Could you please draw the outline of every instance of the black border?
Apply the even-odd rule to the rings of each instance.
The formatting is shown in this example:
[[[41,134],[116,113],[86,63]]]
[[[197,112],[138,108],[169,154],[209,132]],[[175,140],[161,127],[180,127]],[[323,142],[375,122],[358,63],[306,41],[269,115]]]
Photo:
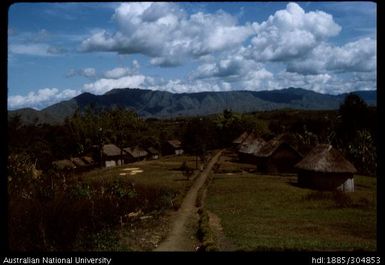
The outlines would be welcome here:
[[[217,263],[222,262],[244,262],[248,261],[254,263],[286,264],[290,263],[297,264],[312,264],[312,258],[329,257],[381,257],[381,264],[385,264],[384,245],[385,238],[384,229],[384,172],[384,139],[385,133],[383,125],[385,115],[384,111],[383,76],[378,74],[384,59],[383,54],[383,42],[381,36],[377,35],[377,119],[378,124],[377,137],[378,141],[377,148],[378,159],[377,190],[377,251],[373,252],[208,252],[204,253],[200,252],[169,252],[165,253],[145,252],[45,252],[41,253],[31,252],[10,252],[8,246],[7,224],[8,214],[7,179],[6,168],[8,152],[7,135],[7,130],[3,131],[2,143],[0,148],[1,168],[0,189],[1,199],[0,214],[2,223],[0,233],[0,260],[2,264],[5,257],[11,258],[18,257],[33,257],[37,258],[48,257],[101,257],[112,258],[111,264],[127,264],[135,262],[156,262],[195,263],[198,261],[204,261]],[[3,86],[0,90],[0,105],[4,111],[1,111],[1,120],[4,125],[0,128],[7,128],[7,76],[8,36],[2,38],[2,44],[1,55],[3,67],[1,73],[1,78]],[[1,33],[7,34],[8,30],[8,11],[10,6],[15,3],[32,3],[35,1],[5,0],[0,1],[2,6],[0,10],[1,20]],[[384,1],[369,1],[377,4],[377,32],[381,35],[382,27],[380,20],[384,7]],[[38,2],[42,3],[79,2],[77,1],[50,1],[44,0]],[[93,1],[78,1],[81,2],[122,2],[120,1],[104,1],[97,0]]]

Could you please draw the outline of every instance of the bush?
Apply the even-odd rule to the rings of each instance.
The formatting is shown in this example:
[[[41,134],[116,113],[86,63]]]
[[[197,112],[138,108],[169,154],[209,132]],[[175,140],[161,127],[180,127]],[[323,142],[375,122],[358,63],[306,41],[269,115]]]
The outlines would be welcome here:
[[[109,246],[110,242],[102,243],[104,237],[106,241],[112,240],[99,233],[119,225],[121,218],[131,212],[140,210],[144,212],[161,211],[172,207],[172,200],[176,198],[179,193],[164,187],[151,187],[120,181],[115,181],[110,183],[86,183],[78,182],[68,187],[66,191],[56,190],[54,196],[41,200],[40,197],[26,198],[19,197],[11,198],[9,206],[9,235],[10,249],[20,251],[45,251],[49,250],[60,251],[69,251],[78,250],[77,248],[90,250],[103,249],[105,244]],[[98,235],[92,241],[89,236]]]
[[[202,242],[202,246],[201,246],[200,250],[207,251],[218,251],[218,247],[216,246],[216,242],[215,237],[210,227],[209,222],[209,217],[207,211],[201,208],[198,210],[199,218],[200,216],[198,225],[197,236],[198,240]]]
[[[193,175],[194,171],[193,169],[189,167],[186,161],[183,161],[183,162],[179,169],[181,170],[183,175],[187,178],[188,181],[192,175]]]
[[[12,197],[27,198],[31,198],[35,192],[33,184],[36,182],[40,175],[34,164],[31,156],[25,153],[21,153],[19,154],[10,154],[8,157],[8,163],[7,168],[8,172],[8,194]]]

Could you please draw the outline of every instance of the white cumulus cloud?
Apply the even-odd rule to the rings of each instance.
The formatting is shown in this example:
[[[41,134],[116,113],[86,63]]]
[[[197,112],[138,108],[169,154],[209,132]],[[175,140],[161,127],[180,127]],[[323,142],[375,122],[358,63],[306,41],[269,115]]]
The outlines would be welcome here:
[[[288,71],[294,72],[314,74],[320,73],[324,73],[328,71],[345,72],[368,72],[373,71],[377,68],[376,61],[376,41],[370,38],[365,38],[352,42],[350,42],[340,47],[333,46],[329,44],[324,43],[315,48],[307,57],[300,60],[294,60],[288,64]]]
[[[313,11],[306,13],[297,3],[289,3],[285,9],[277,11],[274,15],[269,16],[268,20],[261,23],[255,22],[252,24],[256,35],[252,38],[251,43],[247,52],[258,61],[283,61],[302,56],[315,47],[322,41],[330,37],[338,35],[342,28],[335,23],[332,16],[322,11]]]
[[[55,88],[43,88],[45,89],[40,89],[36,92],[33,91],[28,93],[26,96],[19,95],[13,96],[8,97],[8,109],[14,109],[26,107],[41,108],[58,102],[64,100],[74,97],[80,94],[81,92],[77,90],[68,89],[62,90]]]
[[[137,88],[141,86],[145,81],[146,77],[143,75],[133,75],[131,76],[126,76],[116,79],[112,79],[102,78],[92,83],[90,83],[84,84],[83,89],[84,91],[92,93],[98,95],[103,94],[114,88]]]
[[[151,63],[156,65],[167,66],[173,66],[181,64],[188,57],[197,58],[212,52],[221,51],[238,46],[253,33],[252,25],[238,25],[236,18],[224,12],[219,12],[212,14],[207,14],[200,12],[189,15],[187,15],[185,11],[180,9],[177,3],[155,3],[143,2],[141,3],[122,3],[115,11],[114,18],[119,27],[119,31],[112,33],[103,30],[93,34],[82,42],[80,49],[83,51],[111,51],[123,54],[141,53],[152,58]]]
[[[117,79],[127,75],[130,73],[130,69],[126,67],[118,67],[116,68],[115,68],[105,72],[104,75],[106,78],[111,79]]]
[[[129,75],[133,75],[137,74],[140,68],[140,65],[138,61],[137,60],[133,60],[130,68],[126,67],[117,67],[112,69],[105,72],[104,72],[103,76],[108,79],[116,79]]]
[[[199,79],[210,80],[218,82],[235,83],[231,86],[237,87],[238,90],[261,90],[265,88],[264,84],[273,77],[273,73],[265,69],[261,63],[258,63],[254,60],[245,58],[240,55],[230,55],[215,61],[201,64],[190,76],[190,79]]]
[[[224,82],[215,82],[207,80],[189,80],[173,79],[160,84],[155,84],[147,87],[148,89],[155,90],[159,90],[166,91],[174,93],[192,93],[196,92],[215,91],[228,91],[232,90],[231,84]]]

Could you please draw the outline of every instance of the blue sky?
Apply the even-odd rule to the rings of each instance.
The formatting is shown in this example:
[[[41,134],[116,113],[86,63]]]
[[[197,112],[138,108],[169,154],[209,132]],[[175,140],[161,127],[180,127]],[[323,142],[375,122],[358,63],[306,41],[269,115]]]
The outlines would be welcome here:
[[[89,3],[16,3],[9,8],[8,35],[8,110],[28,107],[40,109],[83,93],[103,94],[114,88],[136,87],[146,89],[170,91],[176,93],[210,91],[252,90],[271,90],[289,87],[301,87],[323,93],[336,94],[358,90],[376,90],[376,30],[376,4],[372,2],[291,2],[185,2]]]

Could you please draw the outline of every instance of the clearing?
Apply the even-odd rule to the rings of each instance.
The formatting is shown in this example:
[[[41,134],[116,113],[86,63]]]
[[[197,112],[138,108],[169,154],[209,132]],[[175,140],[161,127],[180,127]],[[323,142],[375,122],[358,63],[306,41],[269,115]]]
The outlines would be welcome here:
[[[117,187],[135,187],[135,196],[132,200],[137,200],[139,204],[129,212],[123,212],[120,221],[120,225],[110,225],[110,228],[105,231],[101,231],[97,236],[97,246],[95,250],[102,251],[150,251],[156,248],[160,242],[164,240],[169,233],[172,223],[176,214],[175,210],[179,208],[186,194],[190,188],[199,172],[199,170],[195,170],[194,175],[188,180],[179,169],[182,163],[186,161],[189,168],[195,168],[196,162],[196,156],[182,155],[180,156],[164,156],[157,160],[150,160],[138,162],[110,168],[97,169],[90,172],[86,173],[79,177],[80,182],[95,187],[107,187],[116,183]]]
[[[208,189],[205,205],[208,210],[217,216],[217,220],[213,220],[222,226],[226,240],[230,240],[237,250],[252,251],[350,251],[357,250],[376,251],[376,178],[358,175],[354,175],[356,190],[352,193],[322,192],[298,187],[296,175],[261,175],[240,170],[244,165],[228,161],[219,167]],[[225,156],[221,156],[221,162],[226,161]],[[232,172],[231,176],[227,172]]]

